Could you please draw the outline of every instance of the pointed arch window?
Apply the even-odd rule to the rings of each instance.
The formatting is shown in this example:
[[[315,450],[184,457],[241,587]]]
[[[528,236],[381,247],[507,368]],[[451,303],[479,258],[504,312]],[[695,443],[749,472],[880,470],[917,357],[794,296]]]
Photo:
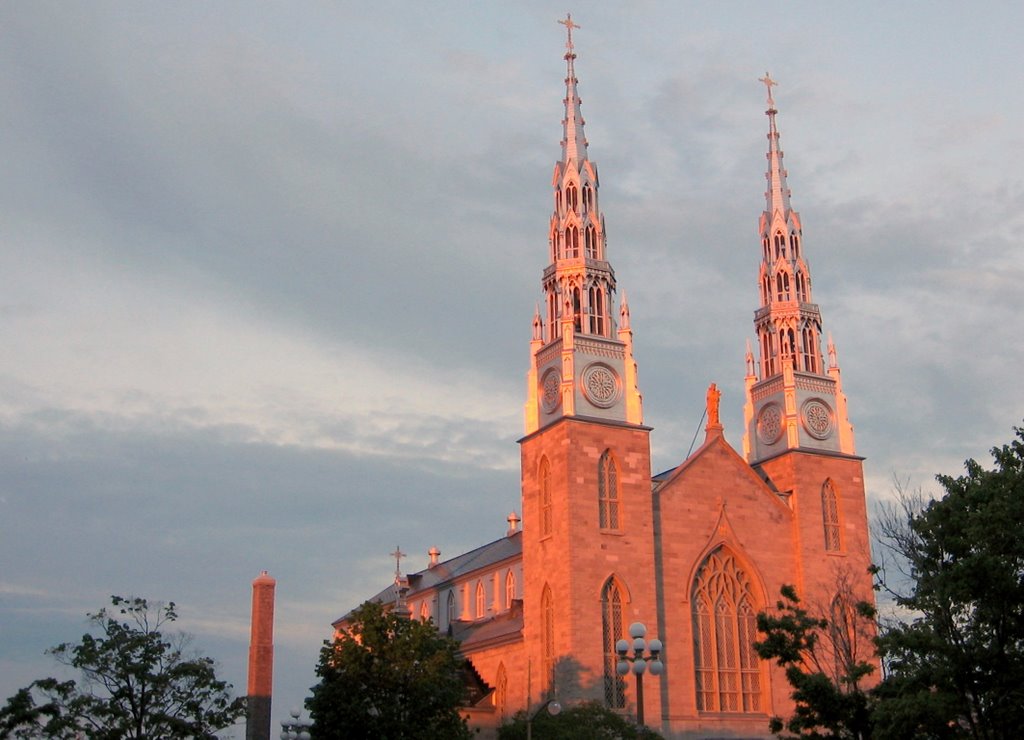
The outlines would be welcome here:
[[[447,616],[447,622],[449,626],[457,621],[458,615],[455,595],[453,590],[448,593],[446,608]]]
[[[507,673],[504,663],[500,663],[496,674],[494,698],[494,705],[500,718],[504,717],[506,713],[508,684]]]
[[[516,598],[516,579],[513,571],[509,570],[506,575],[505,584],[505,610],[511,609],[513,600]]]
[[[597,237],[595,227],[591,224],[586,227],[585,232],[585,254],[587,258],[594,259],[598,259],[597,248]]]
[[[706,712],[735,712],[754,713],[762,711],[761,669],[754,647],[756,636],[756,605],[748,576],[737,562],[733,553],[723,546],[709,554],[698,570],[691,592],[697,709]]]
[[[831,480],[826,480],[821,489],[821,498],[825,551],[839,551],[841,547],[840,532],[839,509],[835,487]]]
[[[765,263],[769,263],[771,261],[770,248],[770,243],[769,238],[766,236],[762,238],[763,256]]]
[[[579,288],[573,288],[572,293],[572,306],[574,321],[574,329],[577,333],[582,331],[581,302],[581,293]]]
[[[420,613],[420,617],[421,621],[427,621],[430,617],[430,611],[428,603],[425,599],[421,604]]]
[[[783,276],[781,272],[776,275],[776,300],[781,302],[783,299]]]
[[[566,228],[565,238],[566,240],[566,254],[567,258],[575,258],[579,257],[579,230],[576,225],[572,225]]]
[[[539,472],[540,496],[540,523],[541,537],[545,537],[551,534],[552,530],[552,506],[550,472],[550,466],[546,457],[541,460]]]
[[[795,232],[790,235],[790,240],[791,252],[793,259],[799,258],[799,238]]]
[[[785,236],[782,231],[776,232],[774,237],[775,257],[776,259],[786,256],[786,241]]]
[[[593,189],[589,184],[585,184],[582,189],[583,201],[583,206],[585,211],[592,210],[594,205],[593,198]]]
[[[616,642],[624,637],[623,622],[623,599],[620,589],[613,579],[609,579],[602,590],[601,598],[602,608],[602,627],[604,662],[604,700],[607,707],[614,709],[625,708],[625,681],[617,673],[616,669],[618,658],[615,648]]]
[[[567,185],[565,190],[566,196],[566,202],[567,208],[576,213],[578,212],[578,192],[574,184]]]
[[[619,529],[620,523],[620,505],[617,466],[611,451],[607,450],[599,458],[598,470],[599,526],[603,529]]]
[[[476,586],[475,597],[475,615],[477,619],[484,617],[486,612],[486,600],[485,589],[482,582],[478,581]]]
[[[562,191],[560,187],[556,187],[555,199],[556,205],[556,211],[560,216],[562,212]]]
[[[549,695],[553,686],[554,664],[554,610],[552,593],[550,587],[545,583],[541,597],[541,651],[542,673],[542,691]]]
[[[605,312],[604,289],[598,285],[594,285],[589,288],[590,320],[590,333],[603,336],[605,335],[605,328],[606,322]]]

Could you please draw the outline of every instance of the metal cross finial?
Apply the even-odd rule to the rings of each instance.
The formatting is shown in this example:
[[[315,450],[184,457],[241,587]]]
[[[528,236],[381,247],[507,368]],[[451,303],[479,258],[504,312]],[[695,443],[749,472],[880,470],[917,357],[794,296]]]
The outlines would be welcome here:
[[[566,19],[556,21],[560,24],[566,26],[568,35],[567,46],[566,48],[571,52],[574,48],[572,40],[572,30],[575,28],[580,28],[580,26],[574,23],[571,18],[571,14],[567,13]]]
[[[400,562],[401,558],[406,557],[406,554],[402,552],[397,545],[394,552],[389,554],[396,559],[396,576],[400,576]]]
[[[774,102],[771,88],[779,84],[771,78],[769,73],[766,72],[765,76],[758,79],[767,87],[768,101],[769,105],[774,105]]]

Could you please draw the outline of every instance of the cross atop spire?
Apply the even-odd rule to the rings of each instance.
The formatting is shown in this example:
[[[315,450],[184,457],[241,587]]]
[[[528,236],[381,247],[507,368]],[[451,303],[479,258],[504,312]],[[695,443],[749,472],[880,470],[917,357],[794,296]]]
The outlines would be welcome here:
[[[395,558],[396,563],[396,567],[395,571],[396,579],[400,577],[401,574],[400,569],[400,559],[406,557],[406,554],[399,549],[401,548],[397,546],[394,552],[390,553],[391,556]]]
[[[567,51],[567,55],[573,54],[573,50],[574,48],[572,38],[572,31],[575,27],[577,29],[581,27],[574,23],[571,18],[571,14],[567,13],[565,20],[558,20],[557,22],[565,26],[567,30],[567,43],[566,47]]]
[[[766,71],[765,76],[757,81],[763,82],[767,89],[767,100],[769,107],[774,108],[774,101],[771,88],[779,84],[769,76],[771,74]]]

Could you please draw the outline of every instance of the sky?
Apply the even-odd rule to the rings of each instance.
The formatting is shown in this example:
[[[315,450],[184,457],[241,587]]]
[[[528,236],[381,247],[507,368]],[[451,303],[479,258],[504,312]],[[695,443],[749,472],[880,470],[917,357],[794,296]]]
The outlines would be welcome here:
[[[0,544],[0,698],[59,669],[43,650],[84,633],[85,617],[117,594],[175,602],[198,650],[217,659],[224,677],[245,693],[251,582],[264,568],[277,579],[275,724],[306,695],[330,622],[391,581],[395,545],[407,553],[406,570],[425,568],[432,545],[447,558],[504,535],[508,512],[519,509],[518,453],[532,317],[547,256],[552,167],[560,154],[566,10],[573,10],[579,86],[591,158],[599,167],[610,260],[629,303],[655,474],[682,462],[700,425],[708,383],[720,385],[726,439],[741,450],[745,342],[753,337],[767,129],[763,75],[771,71],[794,208],[801,213],[815,299],[834,339],[872,506],[892,495],[894,478],[935,493],[935,473],[959,474],[967,457],[989,463],[988,449],[1009,440],[1024,414],[1021,288],[1024,277],[1024,87],[1020,83],[1024,6],[1015,3],[861,2],[582,3],[574,9],[548,2],[61,3],[14,0],[0,4]]]

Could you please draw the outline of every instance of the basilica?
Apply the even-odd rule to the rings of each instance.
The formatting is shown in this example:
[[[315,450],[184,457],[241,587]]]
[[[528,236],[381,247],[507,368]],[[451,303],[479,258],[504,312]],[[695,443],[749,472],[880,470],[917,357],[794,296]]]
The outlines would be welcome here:
[[[628,305],[617,299],[617,281],[606,250],[597,166],[589,157],[578,93],[571,19],[567,18],[566,87],[561,155],[554,166],[547,252],[541,279],[543,302],[533,319],[521,454],[522,515],[509,514],[507,536],[443,561],[435,548],[424,570],[396,574],[395,582],[373,598],[418,619],[428,619],[460,641],[473,691],[468,718],[485,735],[518,710],[536,711],[549,699],[565,704],[591,699],[643,722],[669,738],[768,738],[768,717],[791,713],[790,687],[780,669],[755,655],[756,613],[774,607],[782,585],[793,584],[805,605],[835,615],[851,598],[873,600],[862,459],[857,455],[835,348],[830,338],[823,342],[822,317],[814,298],[800,215],[792,209],[770,76],[761,79],[767,89],[767,188],[759,225],[760,243],[752,241],[750,255],[759,277],[754,316],[756,346],[746,348],[743,448],[730,445],[719,421],[717,388],[708,388],[704,443],[674,468],[652,477],[649,428],[645,424]],[[619,677],[616,643],[639,621],[661,642],[662,674]]]

